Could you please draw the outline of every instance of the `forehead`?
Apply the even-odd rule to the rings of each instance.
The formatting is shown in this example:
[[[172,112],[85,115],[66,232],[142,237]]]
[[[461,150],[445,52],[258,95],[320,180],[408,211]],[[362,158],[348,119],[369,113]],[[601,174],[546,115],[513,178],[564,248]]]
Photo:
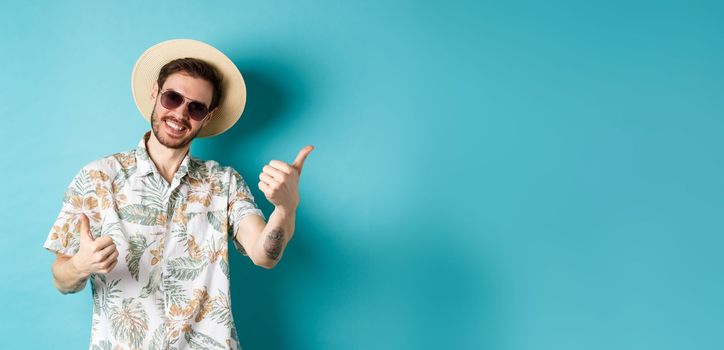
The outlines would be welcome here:
[[[209,82],[201,78],[193,77],[183,72],[179,72],[169,75],[161,88],[161,91],[171,89],[180,93],[186,97],[195,100],[206,103],[208,106],[211,102],[213,94],[213,85]]]

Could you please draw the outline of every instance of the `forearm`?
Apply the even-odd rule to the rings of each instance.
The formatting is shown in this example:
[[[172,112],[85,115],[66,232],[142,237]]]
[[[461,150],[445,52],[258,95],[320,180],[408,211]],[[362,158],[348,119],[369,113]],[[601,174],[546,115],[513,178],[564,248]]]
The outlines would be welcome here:
[[[266,225],[258,237],[252,253],[253,255],[255,264],[267,268],[272,268],[280,261],[286,246],[293,236],[295,225],[296,210],[287,210],[277,207],[270,216]]]
[[[53,264],[51,268],[54,280],[55,287],[63,294],[74,293],[81,291],[85,286],[89,275],[78,271],[73,264],[71,258],[58,258]]]

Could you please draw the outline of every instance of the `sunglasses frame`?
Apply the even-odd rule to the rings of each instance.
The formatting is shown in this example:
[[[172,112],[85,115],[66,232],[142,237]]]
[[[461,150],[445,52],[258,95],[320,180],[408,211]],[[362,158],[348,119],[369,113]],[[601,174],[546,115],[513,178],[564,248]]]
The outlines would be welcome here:
[[[188,98],[180,93],[172,89],[166,89],[161,92],[158,97],[160,102],[163,107],[169,110],[173,110],[185,104],[186,106],[186,111],[191,119],[198,121],[202,121],[207,118],[210,112],[209,107],[202,102]],[[172,108],[169,107],[164,104],[164,97],[171,93],[178,95],[185,100],[180,104]],[[193,113],[191,111],[190,106],[192,103],[196,103],[204,107],[204,109],[207,111],[201,119],[197,119],[196,117],[193,117]],[[186,104],[186,100],[191,101]]]

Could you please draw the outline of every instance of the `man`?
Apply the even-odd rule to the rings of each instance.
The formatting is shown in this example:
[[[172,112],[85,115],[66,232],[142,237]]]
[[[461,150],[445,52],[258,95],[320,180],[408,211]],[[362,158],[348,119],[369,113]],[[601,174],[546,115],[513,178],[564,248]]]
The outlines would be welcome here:
[[[220,166],[217,162],[200,160],[189,154],[190,143],[195,137],[211,136],[224,132],[239,119],[245,103],[245,89],[241,73],[225,55],[209,45],[194,40],[170,40],[148,49],[137,62],[133,74],[133,92],[138,108],[151,125],[135,149],[99,159],[82,168],[68,187],[61,211],[43,247],[58,254],[52,268],[55,286],[64,294],[81,291],[89,279],[92,287],[93,305],[91,348],[107,349],[185,349],[190,348],[239,349],[238,341],[231,310],[229,290],[228,239],[258,266],[272,268],[277,264],[294,232],[295,215],[299,202],[298,183],[304,161],[313,148],[310,144],[301,150],[292,165],[275,159],[263,168],[258,186],[275,208],[267,223],[244,180],[233,168]]]

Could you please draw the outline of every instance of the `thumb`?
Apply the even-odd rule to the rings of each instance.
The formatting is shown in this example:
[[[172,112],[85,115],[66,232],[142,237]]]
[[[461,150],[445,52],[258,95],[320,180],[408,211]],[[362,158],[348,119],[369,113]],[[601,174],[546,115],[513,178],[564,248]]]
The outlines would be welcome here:
[[[292,166],[297,169],[300,175],[301,175],[303,164],[306,158],[310,152],[314,149],[314,145],[308,145],[303,148],[298,154],[293,163]]]
[[[80,214],[81,225],[80,228],[80,236],[81,241],[94,241],[94,238],[90,230],[89,220],[85,214]]]

